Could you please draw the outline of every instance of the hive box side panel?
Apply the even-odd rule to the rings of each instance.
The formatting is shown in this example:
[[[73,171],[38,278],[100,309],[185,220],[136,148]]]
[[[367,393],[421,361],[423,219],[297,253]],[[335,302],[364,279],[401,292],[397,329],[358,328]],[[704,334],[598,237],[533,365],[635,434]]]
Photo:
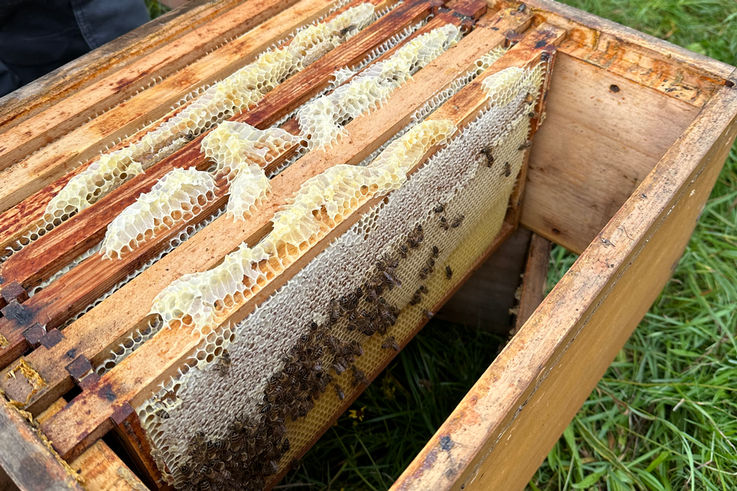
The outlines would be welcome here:
[[[699,108],[613,74],[560,52],[550,88],[546,118],[533,144],[521,217],[522,224],[540,235],[577,253],[581,253],[698,113]]]
[[[667,281],[687,242],[737,133],[737,89],[724,87],[709,103],[683,136],[677,141],[544,301],[395,484],[396,489],[441,489],[453,487],[488,489],[521,489],[532,475]]]

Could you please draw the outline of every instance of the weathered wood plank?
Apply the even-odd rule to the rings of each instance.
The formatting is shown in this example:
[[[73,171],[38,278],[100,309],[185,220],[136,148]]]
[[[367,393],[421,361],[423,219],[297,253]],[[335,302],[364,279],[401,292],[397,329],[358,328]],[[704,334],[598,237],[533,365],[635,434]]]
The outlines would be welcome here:
[[[70,464],[83,477],[86,489],[90,491],[145,491],[149,489],[120,459],[103,441],[98,440]]]
[[[3,127],[15,125],[93,82],[126,66],[133,61],[211,20],[235,6],[241,0],[194,0],[176,11],[169,12],[105,44],[26,85],[0,98],[0,117]]]
[[[516,489],[524,486],[668,280],[687,242],[737,133],[737,88],[723,88],[705,107],[702,113],[671,148],[548,296],[543,303],[479,380],[452,414],[395,484],[393,489],[444,489],[452,487],[491,489]]]
[[[571,31],[571,39],[595,47],[601,34],[605,34],[605,38],[615,38],[635,51],[646,52],[650,57],[658,59],[671,65],[677,65],[683,69],[687,68],[704,77],[710,77],[719,85],[723,85],[723,80],[734,76],[730,65],[702,55],[628,27],[553,0],[525,0],[524,3],[533,9],[535,13],[553,25],[561,23],[561,27]],[[580,31],[589,31],[581,38],[577,38],[574,26]]]
[[[85,489],[92,491],[126,491],[130,490],[143,491],[148,489],[143,483],[102,440],[98,440],[76,459],[70,463],[70,467],[79,473],[83,481]],[[42,424],[65,407],[66,401],[62,399],[58,399],[35,418],[38,424]]]
[[[519,304],[517,310],[514,332],[517,332],[542,302],[545,296],[545,291],[547,283],[547,276],[550,257],[550,253],[552,244],[547,240],[533,233],[531,237],[524,273],[519,296]]]
[[[244,4],[233,6],[227,13],[167,44],[125,67],[77,91],[73,97],[57,101],[55,105],[20,123],[6,128],[0,135],[0,170],[10,166],[84,122],[95,112],[101,112],[120,103],[159,77],[165,77],[191,63],[203,54],[221,44],[223,39],[241,34],[286,8],[297,0],[253,0]]]
[[[90,247],[104,235],[108,223],[141,194],[149,191],[160,178],[175,167],[188,168],[194,166],[201,169],[210,165],[200,148],[204,133],[185,147],[119,187],[91,207],[84,210],[25,248],[3,265],[3,274],[10,263],[36,277],[40,274],[47,274]],[[259,128],[268,127],[328,84],[335,70],[345,66],[352,66],[396,33],[430,14],[433,7],[431,3],[424,0],[413,0],[398,7],[364,30],[287,80],[266,95],[254,110],[237,116],[233,120],[246,122]],[[78,311],[143,263],[146,259],[141,248],[126,261],[109,261],[96,254],[65,275],[65,280],[54,282],[9,314],[0,319],[0,332],[11,344],[0,349],[0,366],[7,364],[29,345],[21,333],[35,323],[51,328],[58,326],[66,313]],[[164,242],[158,241],[152,247],[164,248]],[[88,282],[89,278],[101,278],[102,281]],[[203,220],[205,216],[198,216],[195,221]]]
[[[76,128],[32,154],[16,165],[0,172],[0,210],[4,211],[0,221],[0,246],[5,246],[40,219],[48,202],[68,181],[72,176],[86,168],[99,153],[118,138],[125,138],[146,124],[172,114],[170,106],[196,89],[223,78],[254,59],[256,55],[298,27],[327,12],[331,4],[323,0],[303,0],[297,4],[274,16],[245,34],[197,60],[153,86],[123,102],[113,109]],[[141,131],[130,138],[137,139]],[[32,195],[30,202],[22,201]]]
[[[532,146],[520,223],[536,233],[577,253],[581,252],[596,235],[693,119],[698,108],[639,85],[560,52],[549,92],[546,120]],[[611,90],[612,85],[619,87],[617,93]]]
[[[148,396],[146,391],[164,377],[174,372],[182,359],[199,345],[200,336],[177,329],[164,329],[110,371],[103,375],[95,386],[74,399],[69,406],[44,425],[45,431],[51,436],[57,449],[65,456],[73,455],[85,447],[91,438],[96,438],[109,430],[109,419],[115,412],[114,406],[122,401],[129,401],[135,406]],[[357,163],[385,139],[376,139],[376,132],[386,128],[383,124],[372,131],[360,131],[360,125],[388,119],[392,121],[402,117],[393,101],[401,96],[402,89],[398,89],[382,108],[365,117],[354,120],[347,128],[351,136],[349,145],[335,145],[327,156],[323,151],[312,152],[296,162],[272,181],[272,198],[263,206],[271,217],[275,209],[297,190],[303,179],[287,179],[286,174],[290,171],[315,175],[338,162]],[[474,118],[488,101],[480,83],[489,75],[509,66],[531,66],[538,62],[545,48],[563,37],[565,31],[542,27],[527,36],[489,69],[446,102],[429,117],[433,119],[449,119],[460,128]],[[229,321],[237,322],[250,313],[258,302],[263,301],[323,249],[336,236],[341,233],[359,218],[361,213],[381,199],[375,198],[365,204],[326,235],[317,245],[312,247],[276,277],[264,285],[254,297],[229,314]],[[350,149],[354,155],[342,158],[340,149]],[[251,220],[258,223],[261,214],[257,212]],[[115,395],[115,402],[105,397],[111,393]],[[251,237],[245,241],[250,244],[259,237]],[[411,84],[402,88],[418,90]]]
[[[70,470],[53,451],[47,442],[43,441],[37,429],[33,428],[17,409],[11,406],[4,397],[0,396],[0,434],[2,434],[2,443],[0,447],[0,484],[3,484],[2,479],[3,471],[7,479],[3,486],[10,484],[24,490],[72,489],[77,490],[82,489]]]

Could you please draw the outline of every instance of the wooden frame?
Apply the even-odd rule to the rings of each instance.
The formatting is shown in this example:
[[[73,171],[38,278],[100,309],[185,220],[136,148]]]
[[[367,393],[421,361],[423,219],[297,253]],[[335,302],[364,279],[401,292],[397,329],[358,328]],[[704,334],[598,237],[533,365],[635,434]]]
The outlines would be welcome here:
[[[528,480],[670,276],[737,133],[737,72],[731,67],[549,0],[488,2],[456,0],[448,3],[406,0],[387,17],[271,92],[261,105],[239,118],[266,128],[326,84],[334,68],[356,62],[399,30],[434,12],[438,16],[425,28],[451,22],[473,29],[459,49],[418,72],[411,85],[397,90],[388,108],[349,124],[357,138],[325,151],[312,151],[272,181],[275,197],[253,221],[243,224],[222,216],[77,321],[63,329],[64,323],[86,304],[160,251],[177,229],[114,271],[84,262],[28,301],[26,290],[57,271],[100,238],[112,216],[174,166],[204,166],[197,140],[137,177],[2,264],[0,335],[0,386],[9,400],[31,412],[56,449],[98,489],[113,475],[126,476],[118,485],[134,489],[141,482],[100,437],[115,428],[148,486],[164,486],[132,409],[198,342],[165,332],[142,346],[126,364],[134,369],[100,377],[90,372],[116,343],[147,321],[147,305],[161,287],[185,272],[207,269],[244,239],[251,244],[266,233],[273,210],[305,179],[337,160],[356,164],[401,127],[426,99],[446,86],[484,51],[501,42],[519,43],[502,64],[530,63],[551,44],[558,44],[554,75],[534,121],[544,117],[500,235],[462,276],[466,277],[520,225],[582,255],[539,307],[544,260],[529,263],[529,279],[521,298],[518,332],[394,486],[398,489],[519,488]],[[288,31],[327,11],[329,3],[316,0],[283,3],[260,0],[254,8],[236,10],[232,0],[188,8],[98,51],[96,60],[83,69],[81,60],[0,102],[0,135],[8,135],[63,106],[78,108],[72,118],[2,151],[0,182],[20,184],[0,193],[0,245],[14,240],[75,171],[67,172],[64,148],[77,140],[71,125],[122,100],[146,84],[141,76],[127,88],[107,94],[94,88],[142,69],[147,62],[201,32],[210,33],[201,42],[199,54],[233,35],[252,55]],[[24,440],[24,453],[46,466],[39,476],[20,472],[0,447],[0,462],[16,485],[30,486],[47,478],[74,487],[67,469],[27,427],[16,411],[6,404],[1,420]],[[164,81],[131,98],[143,105],[170,83],[198,73],[200,85],[236,70],[235,50],[229,43],[202,57],[194,53],[159,68]],[[13,160],[35,150],[36,165],[53,163],[44,176],[27,186]],[[91,134],[90,153],[118,135],[116,131],[97,132],[103,119],[117,117],[113,110],[82,126]],[[478,107],[471,96],[444,107],[451,120],[468,121]],[[127,121],[127,128],[164,115],[163,103]],[[530,256],[545,258],[545,240],[536,236]],[[76,385],[83,393],[68,403],[61,397]],[[532,52],[526,44],[545,31],[546,35]],[[74,106],[75,96],[90,93],[86,105]],[[459,281],[432,310],[436,311],[460,285]],[[248,305],[234,315],[241,319],[253,307]],[[345,409],[360,391],[344,400]],[[296,131],[293,120],[283,127]]]

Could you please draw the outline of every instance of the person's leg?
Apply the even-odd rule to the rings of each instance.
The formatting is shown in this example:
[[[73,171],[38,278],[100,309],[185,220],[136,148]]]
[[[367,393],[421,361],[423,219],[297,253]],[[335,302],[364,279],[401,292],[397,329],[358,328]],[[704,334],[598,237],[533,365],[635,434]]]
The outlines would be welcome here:
[[[5,94],[55,69],[73,59],[123,34],[149,20],[147,11],[143,0],[28,0],[11,6],[0,7],[0,64],[4,65],[5,72],[0,65],[0,96]]]

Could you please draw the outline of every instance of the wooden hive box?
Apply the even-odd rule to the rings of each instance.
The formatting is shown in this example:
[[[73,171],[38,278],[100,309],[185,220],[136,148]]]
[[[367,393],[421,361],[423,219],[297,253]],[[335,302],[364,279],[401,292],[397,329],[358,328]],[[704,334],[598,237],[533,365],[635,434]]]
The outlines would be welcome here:
[[[529,103],[528,130],[517,149],[521,167],[517,174],[484,149],[472,159],[515,181],[507,206],[497,207],[499,230],[482,221],[443,260],[452,270],[429,266],[433,289],[396,314],[381,336],[368,335],[364,347],[374,357],[354,356],[356,386],[343,385],[344,393],[322,392],[284,428],[293,445],[281,451],[258,485],[273,486],[288,469],[291,459],[302,455],[396,354],[391,344],[403,346],[491,254],[519,229],[527,229],[580,255],[577,261],[536,309],[395,484],[396,489],[515,489],[525,485],[664,286],[685,247],[737,133],[737,71],[732,67],[550,0],[489,1],[370,0],[377,10],[390,9],[362,30],[268,89],[256,106],[225,116],[263,129],[276,125],[295,135],[301,130],[293,111],[323,91],[338,88],[331,75],[341,67],[366,68],[389,57],[404,44],[436,28],[453,25],[466,33],[456,45],[426,64],[368,115],[358,115],[345,125],[349,136],[326,148],[301,150],[292,145],[264,165],[271,178],[271,194],[243,221],[221,213],[228,198],[222,173],[212,194],[180,220],[167,224],[116,260],[104,259],[97,249],[111,221],[173,168],[211,169],[200,148],[207,131],[183,135],[177,147],[83,209],[43,221],[51,199],[102,152],[119,149],[146,136],[148,123],[172,119],[193,97],[171,111],[170,105],[249,64],[264,50],[314,20],[328,21],[359,2],[225,0],[194,3],[148,24],[0,100],[0,245],[7,250],[0,265],[0,388],[4,395],[0,417],[0,485],[25,489],[136,489],[165,487],[174,469],[161,468],[162,455],[149,420],[170,418],[160,400],[153,415],[140,411],[192,358],[210,332],[158,327],[149,313],[154,296],[183,274],[210,270],[243,241],[252,246],[269,233],[271,218],[307,180],[337,163],[357,164],[372,156],[431,100],[443,92],[427,121],[452,121],[457,128],[470,128],[487,104],[479,81],[511,67],[542,66],[540,90]],[[373,207],[388,201],[370,194],[343,218],[337,219],[293,261],[268,278],[236,307],[218,305],[235,326],[277,293]],[[509,48],[463,88],[453,82],[473,68],[478,58],[496,46]],[[222,371],[223,348],[187,365]],[[408,173],[418,175],[443,143],[428,147]],[[439,228],[461,228],[462,217],[450,216]],[[409,327],[391,343],[388,336],[397,322]],[[351,370],[332,375],[346,385]]]

